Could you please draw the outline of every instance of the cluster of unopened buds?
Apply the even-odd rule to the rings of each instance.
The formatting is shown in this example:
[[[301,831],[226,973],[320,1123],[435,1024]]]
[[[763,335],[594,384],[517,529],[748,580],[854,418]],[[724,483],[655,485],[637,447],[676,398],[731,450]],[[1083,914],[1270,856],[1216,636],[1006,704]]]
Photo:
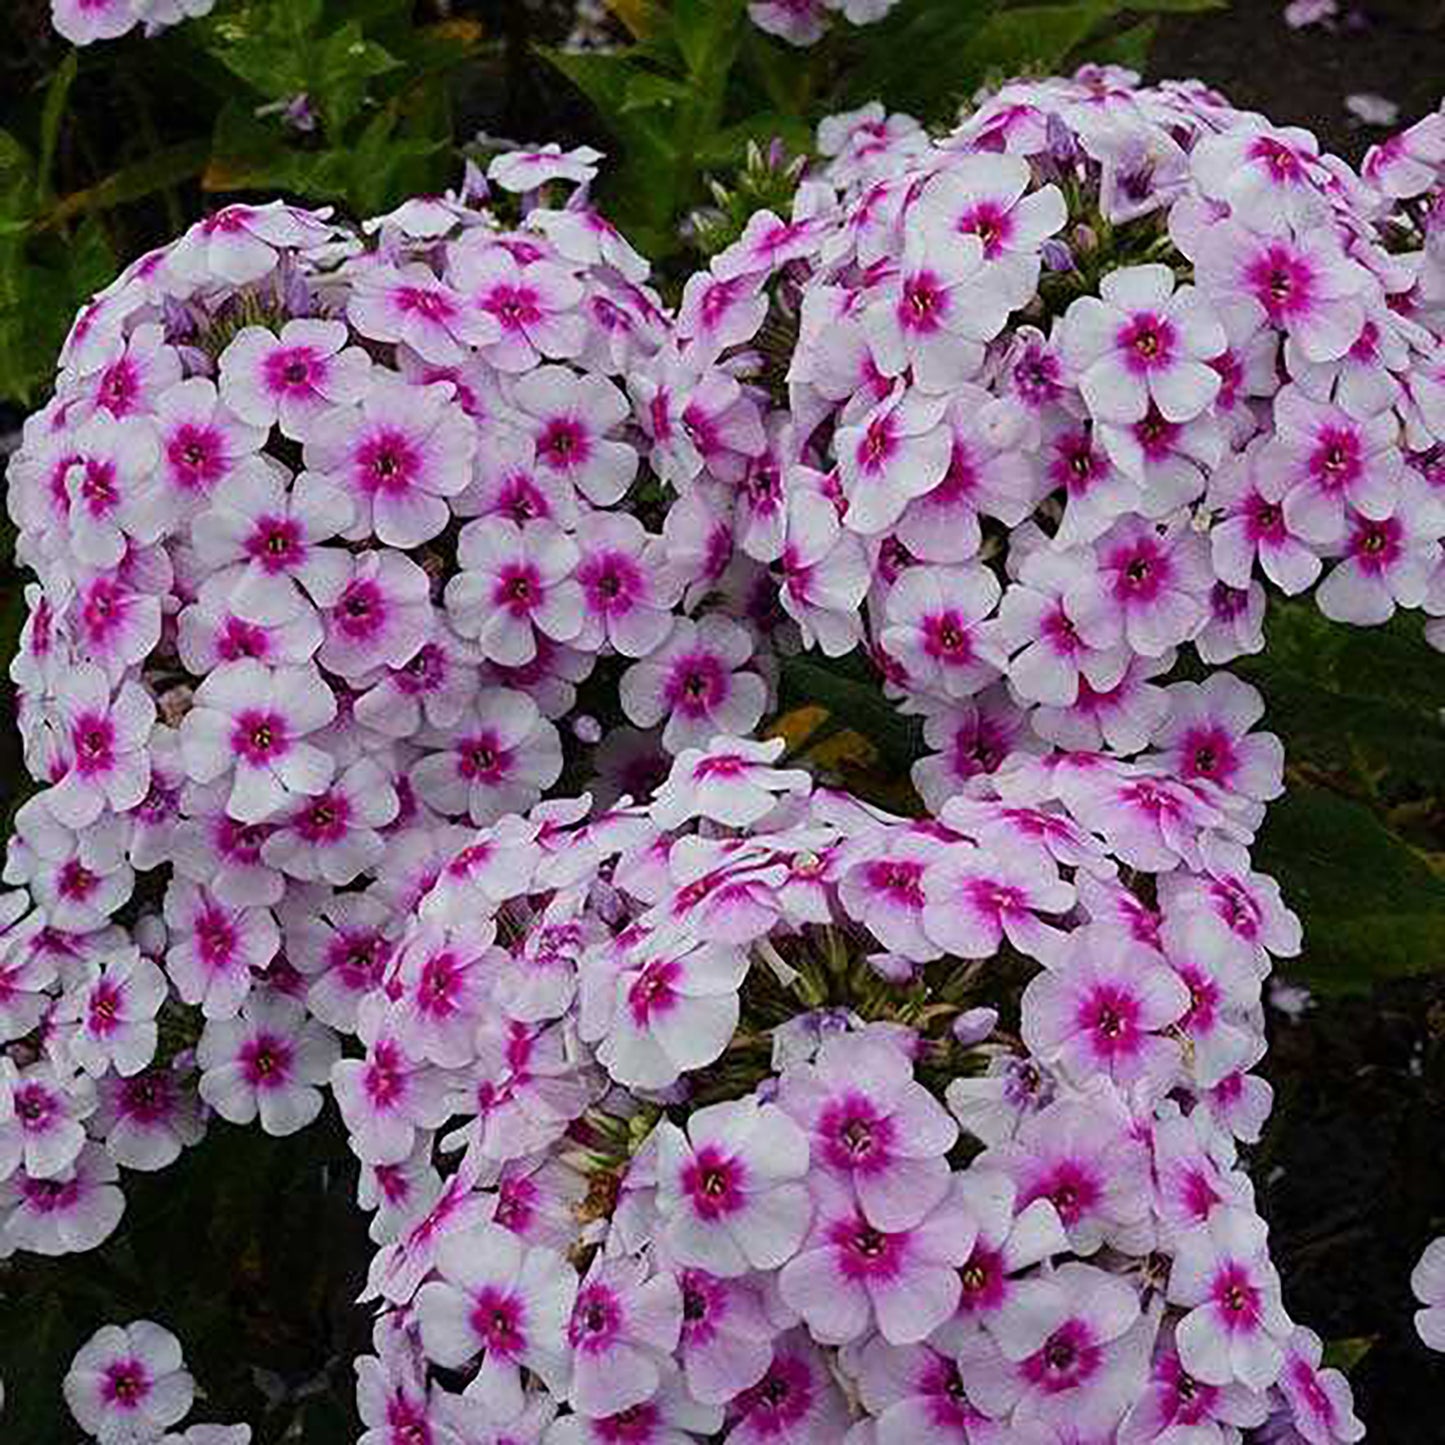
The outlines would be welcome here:
[[[1257,692],[1214,666],[1260,648],[1267,593],[1310,589],[1327,617],[1376,624],[1404,605],[1445,612],[1440,246],[1431,226],[1442,158],[1429,125],[1372,157],[1366,177],[1201,88],[1099,72],[1005,86],[941,141],[877,108],[829,121],[789,218],[765,212],[664,310],[640,259],[587,203],[594,151],[510,152],[452,196],[414,201],[357,231],[293,206],[228,207],[133,266],[77,318],[50,404],[29,422],[8,479],[31,612],[13,672],[35,795],[16,813],[0,936],[0,1252],[92,1249],[121,1221],[120,1169],[162,1169],[218,1118],[288,1135],[335,1100],[352,1134],[376,1242],[377,1354],[359,1367],[368,1445],[417,1424],[438,1441],[824,1441],[1193,1441],[1358,1439],[1346,1384],[1286,1314],[1239,1156],[1268,1113],[1260,989],[1271,957],[1298,951],[1298,926],[1245,851],[1283,774]],[[780,744],[736,742],[775,714],[778,680],[802,649],[922,718],[921,819],[891,817],[775,765]],[[1198,681],[1168,675],[1192,645]]]

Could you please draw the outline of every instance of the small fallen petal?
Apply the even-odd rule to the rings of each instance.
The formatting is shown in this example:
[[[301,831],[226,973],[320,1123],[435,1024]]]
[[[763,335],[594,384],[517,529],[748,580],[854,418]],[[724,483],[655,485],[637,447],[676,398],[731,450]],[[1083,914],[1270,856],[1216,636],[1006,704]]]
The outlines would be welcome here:
[[[1394,126],[1398,121],[1400,109],[1396,103],[1374,93],[1357,93],[1346,96],[1345,105],[1348,112],[1366,125],[1385,127]]]

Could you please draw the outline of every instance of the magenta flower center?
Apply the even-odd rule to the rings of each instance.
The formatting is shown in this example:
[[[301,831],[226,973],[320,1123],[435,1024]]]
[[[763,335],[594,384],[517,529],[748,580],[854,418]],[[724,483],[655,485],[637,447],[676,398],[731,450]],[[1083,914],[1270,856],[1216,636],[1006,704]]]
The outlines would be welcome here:
[[[1123,351],[1128,369],[1136,373],[1146,373],[1167,368],[1174,359],[1177,337],[1175,329],[1169,321],[1152,313],[1138,313],[1118,331],[1115,344]]]
[[[1026,1360],[1023,1367],[1026,1379],[1049,1395],[1076,1388],[1085,1383],[1098,1369],[1102,1356],[1101,1348],[1093,1342],[1092,1333],[1085,1322],[1078,1320],[1068,1320],[1056,1330],[1037,1353]]]
[[[294,1051],[289,1041],[270,1032],[261,1032],[241,1046],[238,1057],[243,1076],[252,1087],[258,1090],[279,1088],[285,1083],[289,1074]]]
[[[146,1368],[141,1361],[132,1358],[112,1362],[105,1370],[101,1388],[102,1397],[117,1410],[128,1411],[137,1409],[150,1392],[150,1382]]]
[[[371,494],[385,493],[395,495],[403,493],[411,487],[421,469],[421,456],[408,436],[396,428],[384,427],[376,430],[362,442],[356,453],[357,473],[362,489]]]
[[[493,1287],[483,1288],[475,1297],[470,1316],[471,1329],[485,1342],[486,1349],[493,1354],[508,1359],[513,1359],[524,1350],[526,1343],[523,1330],[524,1312],[521,1302],[509,1294],[505,1294]]]
[[[237,717],[232,734],[232,750],[251,766],[260,767],[267,766],[287,751],[288,738],[285,720],[277,713],[248,710]]]
[[[573,1347],[587,1354],[599,1354],[608,1349],[622,1330],[622,1313],[619,1300],[612,1290],[601,1284],[586,1285],[579,1293],[568,1330],[569,1340]]]
[[[676,1004],[678,997],[675,986],[681,972],[680,966],[674,961],[661,960],[649,963],[630,987],[628,993],[629,1010],[638,1029],[648,1029],[654,1016],[668,1012]]]
[[[1231,1262],[1222,1267],[1216,1274],[1211,1284],[1210,1295],[1219,1318],[1231,1333],[1251,1333],[1259,1327],[1261,1318],[1261,1296],[1247,1269],[1239,1263]]]
[[[740,1160],[733,1156],[726,1155],[714,1145],[707,1145],[696,1152],[683,1170],[681,1182],[696,1214],[701,1218],[710,1222],[735,1212],[745,1204],[743,1185],[746,1171]]]
[[[264,365],[264,384],[273,395],[309,395],[326,374],[326,361],[308,345],[277,349],[267,356]]]

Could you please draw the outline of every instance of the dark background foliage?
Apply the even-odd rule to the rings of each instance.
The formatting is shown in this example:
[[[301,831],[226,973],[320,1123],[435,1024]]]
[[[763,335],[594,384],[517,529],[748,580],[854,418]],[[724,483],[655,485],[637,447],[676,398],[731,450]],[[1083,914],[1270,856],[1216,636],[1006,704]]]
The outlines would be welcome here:
[[[682,222],[715,178],[736,188],[747,142],[777,136],[801,152],[820,113],[875,96],[937,122],[988,76],[1112,57],[1159,77],[1196,75],[1280,123],[1305,125],[1353,161],[1375,136],[1345,112],[1345,94],[1374,91],[1402,105],[1402,124],[1433,108],[1445,83],[1445,0],[1343,0],[1333,25],[1290,31],[1279,0],[1239,0],[1227,11],[1200,0],[1088,0],[1023,7],[1000,0],[907,0],[883,27],[839,31],[813,52],[793,52],[740,23],[741,0],[617,0],[606,24],[622,55],[562,53],[575,19],[568,0],[220,0],[213,18],[73,53],[50,29],[47,0],[4,0],[0,46],[0,436],[44,399],[55,352],[76,307],[129,259],[230,197],[280,193],[366,215],[459,179],[463,143],[479,132],[516,141],[592,142],[610,153],[602,197],[672,283],[695,260]],[[1318,1329],[1352,1377],[1361,1414],[1383,1445],[1445,1441],[1445,1365],[1413,1336],[1407,1276],[1425,1241],[1445,1229],[1445,662],[1424,644],[1416,617],[1370,633],[1326,626],[1307,606],[1275,607],[1268,653],[1239,667],[1264,691],[1290,760],[1290,795],[1272,810],[1259,853],[1307,924],[1306,953],[1282,978],[1311,992],[1270,1013],[1276,1115],[1250,1162],[1295,1315]],[[318,1126],[286,1141],[216,1122],[204,1144],[159,1176],[126,1174],[127,1219],[107,1246],[80,1259],[0,1261],[0,1373],[9,1394],[0,1430],[19,1445],[73,1439],[58,1385],[74,1349],[104,1320],[154,1317],[176,1330],[208,1395],[196,1417],[252,1422],[258,1442],[355,1440],[350,1359],[368,1345],[368,1314],[354,1305],[370,1250],[353,1199],[356,1173],[333,1109]],[[6,815],[26,791],[8,693],[0,710],[0,807]],[[24,609],[17,572],[0,571],[0,655],[9,656]],[[312,128],[288,125],[283,108],[304,91]],[[801,678],[795,700],[848,707]],[[888,758],[887,715],[872,712],[882,755]]]

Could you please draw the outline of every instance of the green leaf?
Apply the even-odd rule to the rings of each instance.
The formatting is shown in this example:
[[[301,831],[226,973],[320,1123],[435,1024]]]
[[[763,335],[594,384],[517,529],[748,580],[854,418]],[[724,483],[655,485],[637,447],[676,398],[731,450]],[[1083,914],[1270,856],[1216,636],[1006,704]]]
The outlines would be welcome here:
[[[1378,1336],[1361,1336],[1331,1340],[1326,1344],[1321,1363],[1323,1367],[1339,1369],[1348,1375],[1376,1343]]]
[[[36,181],[37,199],[42,205],[50,191],[52,171],[61,124],[78,67],[78,51],[72,48],[56,71],[46,91],[40,125],[41,145]]]
[[[670,14],[672,34],[689,72],[695,77],[710,80],[727,65],[739,42],[744,18],[744,0],[674,0]]]
[[[881,758],[899,774],[905,775],[911,763],[923,753],[920,722],[902,715],[884,699],[874,677],[847,675],[847,659],[839,663],[824,663],[801,656],[784,660],[780,686],[780,712],[811,704],[820,706],[875,746]]]
[[[1299,786],[1271,805],[1255,848],[1255,866],[1279,880],[1286,902],[1300,914],[1305,927],[1304,952],[1286,965],[1285,975],[1303,980],[1322,993],[1365,992],[1380,979],[1436,970],[1445,951],[1445,884],[1414,849],[1386,827],[1369,807],[1322,788]]]
[[[1112,64],[1142,71],[1147,66],[1159,25],[1157,18],[1139,21],[1101,40],[1092,39],[1085,43],[1083,50],[1089,60],[1101,64]]]
[[[335,31],[321,44],[314,72],[309,82],[309,91],[318,105],[329,134],[339,131],[361,110],[371,79],[398,68],[399,62],[383,48],[365,39],[359,24],[352,22]]]
[[[954,0],[945,6],[933,0],[905,0],[882,22],[850,37],[856,55],[847,69],[843,97],[850,103],[861,103],[886,95],[890,109],[907,110],[925,120],[940,119],[955,106],[978,75],[965,55],[971,37],[994,8],[993,0]]]
[[[995,70],[1010,74],[1028,66],[1050,71],[1088,38],[1102,19],[1118,7],[1108,3],[1033,5],[1005,10],[990,16],[965,45],[960,63],[963,70],[976,78]]]

